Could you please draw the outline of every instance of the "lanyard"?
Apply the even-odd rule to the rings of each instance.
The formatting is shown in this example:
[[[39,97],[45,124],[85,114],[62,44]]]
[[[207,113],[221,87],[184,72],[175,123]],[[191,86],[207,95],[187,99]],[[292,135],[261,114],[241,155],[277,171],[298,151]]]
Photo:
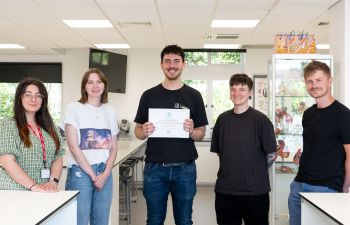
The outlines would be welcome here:
[[[44,138],[41,130],[39,126],[37,126],[38,133],[39,135],[39,139],[41,143],[42,148],[43,162],[45,170],[47,168],[46,163],[46,149],[44,141]],[[28,123],[27,125],[30,130],[32,131],[35,136],[37,136],[32,126]]]

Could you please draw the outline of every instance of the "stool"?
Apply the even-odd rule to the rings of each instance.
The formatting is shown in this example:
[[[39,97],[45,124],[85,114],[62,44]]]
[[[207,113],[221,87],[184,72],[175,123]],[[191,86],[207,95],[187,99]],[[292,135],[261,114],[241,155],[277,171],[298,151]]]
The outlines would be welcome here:
[[[143,180],[143,168],[144,170],[143,164],[144,160],[144,156],[139,156],[135,157],[131,157],[129,158],[136,159],[137,161],[137,165],[140,161],[141,163],[141,171],[142,169],[141,174],[141,180]],[[136,169],[135,181],[137,181],[138,176],[137,172],[138,170]]]
[[[127,166],[130,168],[131,172],[130,171],[131,177],[131,182],[130,187],[131,193],[130,197],[134,203],[135,201],[136,203],[135,184],[135,174],[136,174],[135,170],[135,166],[137,162],[137,160],[132,159],[128,158],[121,164]]]
[[[121,194],[120,192],[119,202],[121,206],[119,212],[120,218],[124,217],[125,218],[123,219],[127,221],[127,225],[131,223],[131,216],[130,199],[131,185],[132,177],[130,174],[130,169],[131,167],[127,164],[123,164],[123,162],[120,166],[119,171],[120,179],[120,186]]]
[[[142,173],[141,173],[143,176],[143,162],[144,156],[135,157],[133,156],[126,159],[124,163],[128,164],[131,168],[132,177],[133,177],[131,185],[131,200],[134,202],[138,201],[137,200],[137,194],[138,190],[136,182],[137,182],[138,172],[138,167],[140,160],[142,164]]]

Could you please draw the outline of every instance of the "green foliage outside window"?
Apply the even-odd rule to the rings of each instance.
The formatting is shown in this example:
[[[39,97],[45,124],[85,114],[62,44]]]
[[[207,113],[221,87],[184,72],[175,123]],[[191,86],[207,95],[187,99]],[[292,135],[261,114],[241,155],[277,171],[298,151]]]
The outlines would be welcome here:
[[[212,52],[211,55],[211,63],[214,64],[240,64],[241,62],[241,54],[237,52]]]
[[[45,86],[49,94],[48,105],[49,110],[55,124],[59,124],[62,112],[62,84],[60,83],[44,83]],[[13,108],[15,93],[18,83],[0,83],[0,119],[7,118],[13,118]]]
[[[188,65],[193,66],[195,65],[200,66],[212,65],[225,64],[240,64],[241,62],[241,53],[237,52],[185,52],[185,59]]]
[[[213,77],[208,80],[185,80],[184,82],[188,85],[198,90],[202,95],[205,105],[209,105],[206,110],[210,121],[211,125],[214,125],[216,121],[218,116],[222,113],[233,108],[233,104],[230,98],[229,84],[228,80],[217,80]],[[228,65],[241,65],[244,63],[243,56],[245,54],[239,52],[221,51],[216,52],[212,51],[204,52],[206,51],[200,51],[196,52],[192,51],[185,52],[185,59],[188,65],[193,66]],[[211,96],[208,95],[208,90],[211,94]]]
[[[0,119],[13,117],[13,108],[14,96],[17,85],[16,83],[0,83]]]
[[[228,110],[233,108],[233,104],[230,98],[229,84],[228,80],[216,80],[218,81],[213,81],[213,96],[212,119],[212,124],[215,124],[216,121],[218,116],[222,113]]]
[[[208,65],[208,53],[206,52],[185,52],[185,61],[186,61],[188,65]]]
[[[205,104],[207,104],[207,81],[203,80],[184,80],[184,83],[193,88],[197,90],[201,93],[204,103]]]

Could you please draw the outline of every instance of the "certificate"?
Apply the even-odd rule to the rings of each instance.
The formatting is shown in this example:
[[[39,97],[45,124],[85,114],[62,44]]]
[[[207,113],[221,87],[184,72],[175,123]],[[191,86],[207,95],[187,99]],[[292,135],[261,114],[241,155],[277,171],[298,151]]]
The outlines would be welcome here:
[[[155,130],[149,137],[175,138],[189,138],[189,132],[185,131],[183,127],[183,124],[186,119],[190,118],[190,113],[189,109],[173,109],[153,108],[149,108],[149,122],[152,122],[155,127]]]

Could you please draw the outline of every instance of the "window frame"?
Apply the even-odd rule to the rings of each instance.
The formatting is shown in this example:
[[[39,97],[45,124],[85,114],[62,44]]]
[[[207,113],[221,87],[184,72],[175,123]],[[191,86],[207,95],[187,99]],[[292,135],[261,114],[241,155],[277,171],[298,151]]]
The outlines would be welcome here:
[[[240,67],[246,64],[245,63],[246,58],[245,58],[247,50],[245,49],[184,49],[184,52],[201,52],[208,53],[208,64],[206,65],[188,65],[189,67],[198,66],[219,66],[226,67],[230,66],[230,67],[234,66],[238,66]],[[211,58],[212,58],[212,54],[210,54],[214,52],[219,52],[236,53],[240,53],[240,57],[241,59],[239,64],[213,64]]]

